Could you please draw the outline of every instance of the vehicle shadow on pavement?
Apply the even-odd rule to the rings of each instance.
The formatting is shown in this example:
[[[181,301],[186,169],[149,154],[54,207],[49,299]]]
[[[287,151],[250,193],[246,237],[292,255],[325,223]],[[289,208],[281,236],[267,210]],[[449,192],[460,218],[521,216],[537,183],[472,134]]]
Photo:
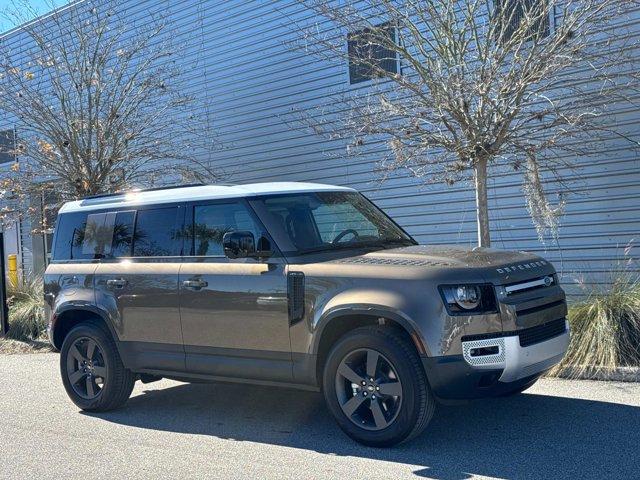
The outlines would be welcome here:
[[[640,408],[619,404],[525,393],[511,398],[491,399],[454,407],[438,406],[432,422],[423,434],[411,442],[389,449],[375,449],[362,446],[352,441],[339,430],[324,405],[321,394],[294,390],[230,384],[182,384],[164,389],[146,390],[130,399],[123,408],[113,412],[91,415],[110,422],[142,428],[280,445],[336,455],[361,457],[412,465],[416,476],[448,480],[466,479],[475,474],[504,478],[637,478],[640,471]]]

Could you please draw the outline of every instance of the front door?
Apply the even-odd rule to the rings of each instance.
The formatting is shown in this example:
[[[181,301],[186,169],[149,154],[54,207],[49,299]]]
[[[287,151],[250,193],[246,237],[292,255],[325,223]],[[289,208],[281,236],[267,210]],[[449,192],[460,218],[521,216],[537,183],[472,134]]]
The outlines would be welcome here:
[[[179,371],[184,371],[184,353],[180,321],[178,279],[182,243],[181,232],[183,209],[177,206],[154,206],[125,211],[107,213],[105,220],[97,219],[101,224],[94,230],[112,233],[113,242],[95,271],[96,299],[97,305],[107,308],[118,333],[123,356],[128,368]]]
[[[226,377],[247,378],[275,381],[290,381],[292,377],[285,267],[283,259],[276,254],[265,260],[249,258],[233,260],[225,257],[222,244],[224,234],[231,231],[251,231],[257,240],[266,239],[268,235],[243,200],[226,200],[213,202],[194,203],[187,206],[186,219],[191,231],[190,255],[185,257],[179,273],[180,297],[180,309],[185,349],[187,371],[194,373]]]

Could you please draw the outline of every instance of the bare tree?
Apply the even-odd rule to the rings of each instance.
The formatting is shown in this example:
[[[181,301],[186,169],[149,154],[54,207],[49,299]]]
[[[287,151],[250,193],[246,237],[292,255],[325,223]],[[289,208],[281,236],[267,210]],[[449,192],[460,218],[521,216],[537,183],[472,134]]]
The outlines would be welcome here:
[[[563,173],[574,167],[575,157],[595,154],[595,144],[623,137],[626,147],[635,148],[639,145],[629,132],[614,127],[611,110],[638,95],[638,53],[631,50],[637,41],[625,35],[619,22],[638,5],[635,1],[623,0],[299,0],[318,15],[312,26],[297,25],[306,34],[302,46],[317,56],[349,62],[352,77],[372,80],[371,87],[341,94],[340,111],[330,112],[312,127],[319,133],[347,138],[349,152],[363,153],[374,142],[386,141],[389,153],[382,161],[383,169],[406,169],[426,182],[471,180],[475,187],[479,246],[490,246],[487,182],[492,173],[506,168],[522,172],[526,204],[542,241],[547,233],[556,234],[564,200],[554,205],[546,196],[542,179],[549,173],[563,185]]]
[[[140,25],[132,21],[116,0],[86,0],[55,11],[49,15],[32,22],[27,21],[32,9],[26,0],[3,12],[21,26],[18,32],[0,39],[0,114],[16,125],[16,153],[21,159],[0,181],[5,197],[27,197],[40,188],[53,189],[57,197],[64,200],[120,190],[134,186],[191,181],[206,181],[216,176],[208,162],[210,153],[215,146],[202,108],[186,92],[188,88],[183,73],[185,65],[177,60],[178,51],[173,42],[170,22],[160,16],[144,18]]]

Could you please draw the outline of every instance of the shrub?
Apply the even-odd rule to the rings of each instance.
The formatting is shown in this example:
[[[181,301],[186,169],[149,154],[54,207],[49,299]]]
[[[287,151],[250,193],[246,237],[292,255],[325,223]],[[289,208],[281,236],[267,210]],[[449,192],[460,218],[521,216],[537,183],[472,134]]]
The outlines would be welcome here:
[[[27,341],[36,340],[43,337],[46,327],[46,323],[44,309],[43,280],[41,276],[34,275],[28,277],[17,285],[8,284],[9,326],[9,330],[8,337],[16,340]]]
[[[639,277],[624,270],[610,280],[610,288],[606,291],[592,291],[586,299],[570,306],[568,319],[571,327],[571,340],[567,354],[559,366],[550,373],[573,377],[587,377],[609,372],[617,367],[640,367],[640,282]]]

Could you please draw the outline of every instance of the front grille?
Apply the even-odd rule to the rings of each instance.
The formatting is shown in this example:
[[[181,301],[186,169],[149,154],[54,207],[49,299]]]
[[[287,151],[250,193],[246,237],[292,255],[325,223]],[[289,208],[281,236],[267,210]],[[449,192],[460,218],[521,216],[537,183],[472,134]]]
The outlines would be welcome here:
[[[539,289],[546,288],[553,285],[557,285],[557,280],[555,275],[547,275],[542,277],[536,278],[521,282],[509,284],[505,285],[504,288],[507,295],[517,294]]]
[[[549,309],[561,306],[566,303],[564,299],[553,302],[520,310],[516,310],[518,317],[520,317],[543,311]]]
[[[520,346],[525,347],[541,342],[562,334],[566,332],[566,322],[564,318],[562,318],[519,331],[519,338]]]
[[[478,341],[518,335],[520,346],[525,347],[547,340],[562,334],[566,331],[566,320],[562,318],[522,330],[499,332],[495,332],[482,334],[466,335],[461,338],[462,342]]]

